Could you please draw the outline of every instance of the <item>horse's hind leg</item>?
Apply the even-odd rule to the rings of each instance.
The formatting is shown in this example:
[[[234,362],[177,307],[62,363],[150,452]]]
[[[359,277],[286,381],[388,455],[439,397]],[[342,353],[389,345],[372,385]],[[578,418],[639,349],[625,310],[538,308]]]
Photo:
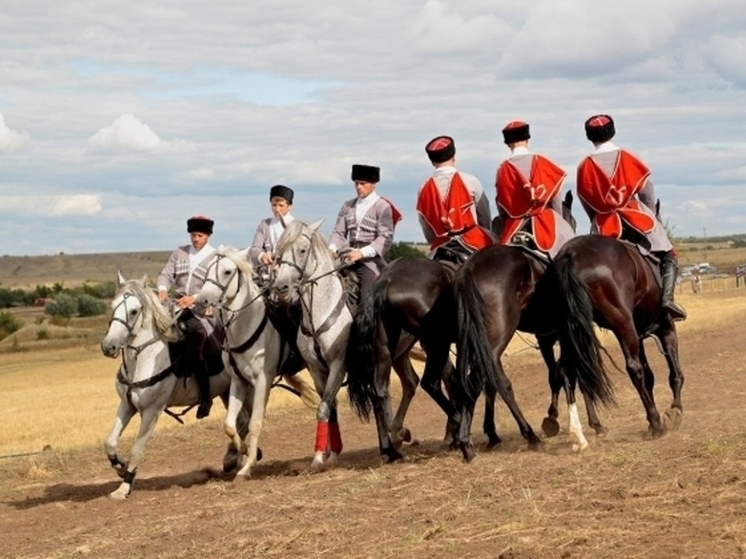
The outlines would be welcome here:
[[[542,422],[542,430],[547,437],[555,437],[559,432],[560,428],[558,420],[559,414],[558,405],[559,393],[565,384],[564,371],[559,370],[554,354],[554,337],[536,336],[541,354],[548,369],[548,383],[550,387],[551,395],[551,400],[550,405],[547,411],[547,415]]]
[[[140,428],[137,436],[132,448],[130,458],[125,472],[123,476],[123,480],[119,488],[110,494],[110,498],[122,500],[128,497],[132,491],[138,467],[144,456],[145,446],[153,432],[159,416],[163,408],[150,407],[142,411]]]
[[[666,411],[664,415],[667,425],[672,428],[677,428],[681,422],[683,411],[682,395],[681,395],[684,382],[684,376],[680,365],[678,347],[678,340],[674,323],[670,323],[670,328],[666,329],[661,333],[660,338],[664,351],[666,360],[669,368],[669,383],[673,396],[673,400],[670,409]]]
[[[486,445],[486,449],[490,450],[501,444],[501,440],[496,431],[495,416],[496,407],[495,406],[497,392],[487,383],[484,389],[485,409],[483,421],[483,433],[487,436],[488,440]]]
[[[112,466],[120,477],[123,477],[126,470],[126,464],[118,454],[118,441],[122,433],[136,412],[136,409],[127,402],[122,399],[118,407],[113,426],[104,443],[104,448],[107,456]]]
[[[409,430],[404,428],[404,420],[419,383],[419,377],[412,366],[409,351],[407,351],[393,360],[393,367],[400,379],[402,390],[402,397],[398,408],[390,427],[392,442],[395,447],[400,446],[402,442],[410,442],[412,437]]]
[[[506,404],[519,427],[520,433],[527,441],[530,449],[536,449],[541,445],[541,441],[525,418],[517,403],[511,382],[505,373],[500,358],[502,354],[502,349],[496,356],[496,369],[498,377],[498,382],[499,392],[503,400]]]
[[[652,395],[652,387],[648,388],[646,384],[646,372],[643,364],[644,356],[644,349],[642,355],[640,348],[642,344],[635,330],[631,315],[627,321],[614,331],[619,342],[624,356],[627,372],[640,397],[645,409],[651,435],[655,438],[662,436],[666,429],[656,408]]]

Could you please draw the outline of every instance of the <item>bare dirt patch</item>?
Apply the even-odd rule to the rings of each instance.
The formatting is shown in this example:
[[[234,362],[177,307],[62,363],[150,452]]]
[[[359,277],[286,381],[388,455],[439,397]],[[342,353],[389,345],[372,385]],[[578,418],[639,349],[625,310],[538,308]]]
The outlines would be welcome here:
[[[336,468],[319,474],[308,474],[315,428],[314,412],[294,406],[271,411],[261,439],[265,458],[249,482],[234,482],[216,474],[226,441],[217,420],[162,431],[152,439],[131,499],[120,503],[106,497],[119,483],[99,447],[0,462],[1,557],[133,556],[164,557],[222,556],[263,557],[492,557],[515,558],[636,557],[744,557],[746,548],[746,443],[744,437],[746,350],[743,345],[746,316],[736,309],[733,322],[713,320],[698,324],[696,313],[681,331],[681,354],[685,377],[683,425],[659,440],[649,440],[643,409],[626,375],[614,373],[619,405],[601,415],[610,430],[604,438],[589,436],[590,448],[580,456],[571,453],[563,405],[563,430],[557,438],[546,440],[542,451],[530,452],[501,405],[497,424],[505,443],[492,453],[481,450],[473,464],[463,464],[459,454],[441,451],[444,417],[422,391],[416,397],[407,423],[419,443],[405,447],[405,462],[389,466],[380,465],[374,426],[360,423],[343,401],[340,407],[345,450]],[[548,404],[546,376],[536,352],[524,351],[508,357],[505,364],[527,418],[537,429]],[[649,356],[657,375],[656,398],[662,412],[671,401],[664,361],[649,342]],[[735,294],[713,295],[697,300],[700,307],[736,307]],[[616,360],[622,362],[614,343],[606,341]],[[475,421],[475,441],[484,441]]]

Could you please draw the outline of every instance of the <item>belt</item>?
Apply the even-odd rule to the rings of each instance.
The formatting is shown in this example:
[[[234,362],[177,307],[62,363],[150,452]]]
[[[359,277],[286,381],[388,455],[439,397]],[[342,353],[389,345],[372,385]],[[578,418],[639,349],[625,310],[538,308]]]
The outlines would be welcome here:
[[[350,248],[358,249],[369,245],[371,243],[356,241],[358,242],[353,242],[349,243]]]

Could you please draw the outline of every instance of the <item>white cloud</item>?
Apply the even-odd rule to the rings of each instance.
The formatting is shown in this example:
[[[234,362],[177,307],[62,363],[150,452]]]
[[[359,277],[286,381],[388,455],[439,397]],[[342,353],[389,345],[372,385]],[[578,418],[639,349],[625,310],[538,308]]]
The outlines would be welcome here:
[[[88,216],[96,214],[101,211],[102,207],[100,195],[71,195],[60,197],[55,203],[52,211],[52,215],[59,216],[71,216],[75,215],[82,216]]]
[[[169,141],[162,140],[150,127],[143,123],[132,114],[123,114],[114,120],[111,126],[104,127],[88,139],[91,150],[95,152],[121,152],[138,151],[168,153],[173,153],[193,151],[195,146],[181,139],[176,139]]]
[[[5,123],[4,116],[0,113],[0,153],[12,153],[23,149],[29,144],[29,134],[26,132],[20,132],[10,129]]]

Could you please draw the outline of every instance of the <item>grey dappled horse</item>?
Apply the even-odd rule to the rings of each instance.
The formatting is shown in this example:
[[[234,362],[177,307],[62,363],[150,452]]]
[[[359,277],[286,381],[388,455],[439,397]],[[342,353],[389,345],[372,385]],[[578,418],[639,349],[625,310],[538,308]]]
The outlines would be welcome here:
[[[174,321],[159,301],[155,292],[147,287],[147,277],[138,280],[126,280],[118,273],[117,280],[118,290],[111,305],[112,313],[106,333],[101,343],[103,355],[114,358],[122,351],[122,363],[117,374],[116,387],[120,400],[113,426],[104,443],[105,450],[112,466],[123,479],[121,485],[110,496],[116,499],[124,499],[131,494],[138,467],[143,458],[146,443],[153,432],[161,412],[172,406],[193,406],[199,403],[199,390],[192,376],[184,379],[176,377],[168,346],[176,340]],[[129,461],[125,463],[117,452],[118,439],[136,413],[141,417],[140,427],[132,448]],[[210,378],[210,390],[212,397],[220,395],[225,405],[231,378],[226,370]],[[232,471],[238,463],[238,453],[230,444],[222,463],[225,471]],[[244,438],[248,429],[248,414],[244,410],[239,417],[238,431]]]
[[[297,341],[298,347],[308,367],[321,400],[317,412],[317,428],[314,457],[311,468],[323,468],[326,455],[332,462],[343,448],[337,413],[337,395],[342,385],[345,373],[344,366],[345,350],[352,320],[352,315],[346,304],[346,292],[325,239],[318,230],[321,222],[310,225],[297,219],[289,224],[280,239],[276,251],[279,257],[279,267],[272,285],[274,291],[283,301],[298,296],[302,307],[302,319]]]
[[[231,375],[230,393],[224,428],[234,447],[248,457],[237,475],[249,477],[258,459],[258,441],[262,428],[268,397],[280,365],[282,348],[280,335],[270,320],[262,292],[254,281],[251,267],[247,260],[247,250],[240,251],[230,247],[220,247],[213,262],[208,268],[204,285],[195,300],[195,305],[214,305],[225,328],[226,341],[223,354],[224,365]],[[317,401],[312,388],[299,377],[294,375],[284,375],[284,380],[299,392],[307,405],[315,407]],[[244,406],[250,411],[249,430],[249,443],[247,447],[236,426],[236,419]]]

